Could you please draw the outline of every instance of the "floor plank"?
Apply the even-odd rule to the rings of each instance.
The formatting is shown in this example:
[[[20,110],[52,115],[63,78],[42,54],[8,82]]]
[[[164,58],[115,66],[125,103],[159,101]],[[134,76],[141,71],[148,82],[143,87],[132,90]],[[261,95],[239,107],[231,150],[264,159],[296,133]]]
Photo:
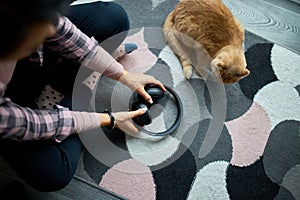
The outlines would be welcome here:
[[[288,0],[299,4],[300,4],[300,0]]]
[[[289,1],[283,0],[275,0],[274,2],[269,0],[223,0],[224,3],[232,12],[243,24],[245,28],[249,31],[258,35],[265,38],[270,41],[278,44],[296,52],[300,54],[300,5]]]
[[[62,195],[62,196],[71,198],[73,200],[120,200],[124,199],[114,194],[110,193],[101,188],[101,189],[97,186],[88,183],[78,177],[74,177],[70,184],[62,190],[55,193]]]
[[[30,200],[88,200],[121,200],[125,199],[121,197],[106,190],[79,177],[75,176],[67,186],[60,191],[44,193],[45,192],[39,192],[35,190],[23,183],[24,187],[26,188],[26,192]],[[8,184],[15,180],[22,180],[18,176],[4,160],[0,155],[0,192]]]
[[[262,0],[267,2],[269,2],[267,3],[273,4],[273,5],[283,9],[287,10],[287,12],[294,12],[298,14],[300,14],[300,0]]]

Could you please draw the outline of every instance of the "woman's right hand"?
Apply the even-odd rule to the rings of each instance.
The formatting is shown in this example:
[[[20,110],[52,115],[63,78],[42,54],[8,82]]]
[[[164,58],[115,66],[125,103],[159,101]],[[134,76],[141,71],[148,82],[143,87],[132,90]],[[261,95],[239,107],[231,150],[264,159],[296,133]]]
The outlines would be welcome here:
[[[135,134],[139,132],[138,128],[135,126],[133,121],[132,118],[136,117],[143,114],[148,110],[142,108],[134,111],[124,112],[117,112],[113,113],[113,114],[115,118],[115,123],[116,121],[115,127],[121,130],[126,133],[130,133]]]

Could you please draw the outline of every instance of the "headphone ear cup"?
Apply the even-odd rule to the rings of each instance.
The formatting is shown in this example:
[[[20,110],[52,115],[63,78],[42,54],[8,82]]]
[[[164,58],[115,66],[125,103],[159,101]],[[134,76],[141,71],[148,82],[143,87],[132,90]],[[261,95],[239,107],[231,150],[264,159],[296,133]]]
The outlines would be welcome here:
[[[162,98],[164,95],[164,91],[163,93],[162,89],[155,85],[151,84],[150,85],[146,85],[145,87],[145,91],[150,95],[154,103],[158,100]]]
[[[134,118],[133,119],[133,120],[137,125],[142,126],[150,124],[152,122],[152,118],[151,120],[149,113],[148,108],[145,104],[139,103],[135,103],[133,104],[132,105],[131,111],[132,109],[132,111],[137,110],[141,108],[147,108],[147,111],[145,113]]]

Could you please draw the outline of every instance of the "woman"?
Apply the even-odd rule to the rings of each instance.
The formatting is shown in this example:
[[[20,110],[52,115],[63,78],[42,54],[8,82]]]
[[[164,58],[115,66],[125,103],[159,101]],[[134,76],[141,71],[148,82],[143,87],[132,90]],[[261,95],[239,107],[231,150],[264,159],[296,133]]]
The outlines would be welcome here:
[[[66,8],[66,2],[59,0],[29,0],[25,1],[11,0],[1,0],[0,5],[0,20],[4,28],[0,34],[0,153],[23,180],[38,191],[53,191],[58,190],[66,186],[72,178],[75,172],[82,145],[78,135],[82,132],[103,126],[116,127],[126,132],[134,133],[139,132],[130,119],[144,113],[144,109],[128,112],[91,113],[80,111],[72,111],[66,106],[71,104],[67,101],[72,94],[72,89],[76,75],[80,66],[85,66],[92,71],[98,72],[122,83],[143,96],[147,101],[152,102],[151,97],[144,91],[144,86],[150,83],[158,85],[165,91],[163,85],[153,77],[143,74],[136,74],[126,71],[121,64],[115,60],[121,56],[137,48],[133,44],[121,45],[129,28],[128,18],[123,8],[112,2],[106,3],[98,2],[73,6]],[[56,92],[62,97],[53,110],[41,110],[42,96],[47,97],[46,88],[52,93]],[[90,88],[86,86],[84,94],[88,94]],[[106,41],[102,47],[97,44]]]

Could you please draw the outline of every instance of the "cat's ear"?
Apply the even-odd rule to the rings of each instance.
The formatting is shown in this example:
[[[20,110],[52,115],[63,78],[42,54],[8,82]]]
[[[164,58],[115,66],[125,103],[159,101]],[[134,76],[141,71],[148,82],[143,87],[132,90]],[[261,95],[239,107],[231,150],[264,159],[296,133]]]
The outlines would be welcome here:
[[[238,75],[244,78],[245,77],[249,75],[250,73],[250,71],[248,69],[244,69],[242,73]]]
[[[221,69],[226,69],[226,67],[225,63],[221,60],[219,60],[218,64],[217,62],[217,67]]]

